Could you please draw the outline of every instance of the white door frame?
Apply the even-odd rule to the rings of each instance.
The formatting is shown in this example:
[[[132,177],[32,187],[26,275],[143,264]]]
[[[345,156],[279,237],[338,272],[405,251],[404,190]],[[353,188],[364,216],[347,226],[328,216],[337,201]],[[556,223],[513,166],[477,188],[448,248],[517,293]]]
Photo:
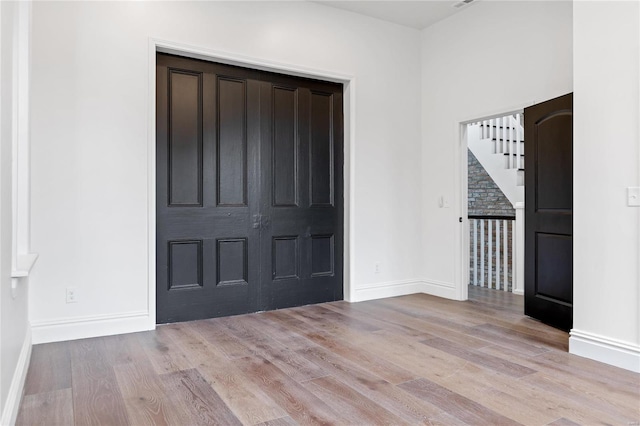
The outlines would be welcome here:
[[[456,296],[457,300],[468,300],[468,284],[470,255],[469,250],[469,234],[470,230],[468,216],[468,163],[467,124],[518,113],[522,114],[525,108],[534,104],[533,101],[526,103],[496,110],[481,112],[471,115],[465,118],[455,122],[455,140],[457,140],[455,152],[457,175],[458,180],[455,185],[458,189],[458,208],[459,215],[462,219],[462,226],[457,227],[459,234],[456,239],[455,255],[457,267],[455,272]]]
[[[354,250],[354,196],[353,184],[355,173],[355,108],[356,82],[354,76],[331,70],[314,69],[294,64],[282,63],[235,53],[218,51],[198,46],[155,38],[150,38],[148,52],[149,85],[148,90],[148,142],[147,146],[148,168],[147,178],[148,218],[148,253],[147,257],[148,269],[148,329],[155,329],[156,323],[156,52],[168,53],[227,64],[274,72],[283,73],[294,76],[314,78],[344,84],[343,100],[344,104],[344,190],[343,194],[344,204],[343,233],[344,237],[343,270],[343,289],[344,299],[348,301],[354,300],[353,276],[354,270],[352,263]]]

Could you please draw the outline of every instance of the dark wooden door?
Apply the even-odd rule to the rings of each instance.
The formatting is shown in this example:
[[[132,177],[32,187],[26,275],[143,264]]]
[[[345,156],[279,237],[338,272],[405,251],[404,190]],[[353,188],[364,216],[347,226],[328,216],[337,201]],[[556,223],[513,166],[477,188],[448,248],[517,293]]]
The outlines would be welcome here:
[[[286,76],[162,54],[157,54],[157,284],[157,322],[161,323],[223,316],[342,299],[342,85]]]
[[[573,279],[573,240],[572,236],[573,188],[573,95],[569,94],[525,109],[525,301],[525,314],[560,329],[568,330],[572,327]]]
[[[263,227],[262,242],[262,280],[263,286],[262,309],[273,309],[343,299],[342,276],[342,223],[343,219],[342,196],[343,167],[342,130],[342,89],[333,84],[314,81],[302,81],[271,74],[263,81],[261,110],[268,119],[263,121],[262,140],[262,219],[268,225]]]

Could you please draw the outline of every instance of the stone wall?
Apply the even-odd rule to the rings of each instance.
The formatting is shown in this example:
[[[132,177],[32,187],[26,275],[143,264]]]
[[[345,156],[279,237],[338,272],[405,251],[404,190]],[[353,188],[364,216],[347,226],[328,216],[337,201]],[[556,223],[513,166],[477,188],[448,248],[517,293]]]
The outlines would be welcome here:
[[[510,202],[476,158],[470,150],[468,150],[468,215],[486,215],[509,216],[515,217],[515,210]]]

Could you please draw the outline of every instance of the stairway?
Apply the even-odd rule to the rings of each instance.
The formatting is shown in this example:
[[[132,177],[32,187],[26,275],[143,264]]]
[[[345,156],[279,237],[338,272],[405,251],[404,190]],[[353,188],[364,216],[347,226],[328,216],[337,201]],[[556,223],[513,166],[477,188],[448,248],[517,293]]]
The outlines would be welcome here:
[[[494,181],[513,205],[524,201],[524,140],[523,115],[518,113],[468,124],[467,129],[467,139],[469,148]]]

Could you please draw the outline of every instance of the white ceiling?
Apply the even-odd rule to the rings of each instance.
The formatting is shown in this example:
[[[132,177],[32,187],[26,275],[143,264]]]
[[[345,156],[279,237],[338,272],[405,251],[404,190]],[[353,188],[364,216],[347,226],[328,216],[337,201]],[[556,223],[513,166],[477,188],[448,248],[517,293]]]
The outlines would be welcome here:
[[[383,20],[418,29],[423,29],[471,5],[457,8],[453,5],[460,3],[460,0],[422,0],[404,1],[400,0],[396,1],[365,1],[355,0],[337,1],[315,0],[316,3],[354,12]]]

